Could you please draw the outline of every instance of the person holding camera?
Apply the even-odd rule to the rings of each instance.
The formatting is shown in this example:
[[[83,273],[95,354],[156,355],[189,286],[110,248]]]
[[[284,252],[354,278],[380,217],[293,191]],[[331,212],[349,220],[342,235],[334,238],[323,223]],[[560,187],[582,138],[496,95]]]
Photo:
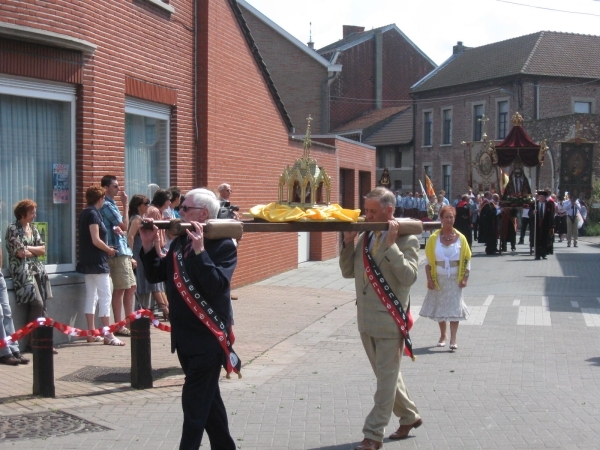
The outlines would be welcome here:
[[[232,193],[231,185],[224,183],[220,185],[219,184],[218,188],[220,207],[218,213],[217,218],[222,219],[233,219],[240,220],[239,206],[235,205],[231,205],[230,201],[230,197]],[[231,295],[231,300],[238,300],[238,295]],[[234,243],[236,247],[240,244],[234,239]],[[232,313],[233,318],[233,310]]]
[[[223,183],[218,187],[220,207],[218,217],[219,219],[223,219],[228,218],[233,219],[240,220],[239,209],[238,205],[231,205],[230,201],[230,197],[232,193],[232,190],[229,184]]]

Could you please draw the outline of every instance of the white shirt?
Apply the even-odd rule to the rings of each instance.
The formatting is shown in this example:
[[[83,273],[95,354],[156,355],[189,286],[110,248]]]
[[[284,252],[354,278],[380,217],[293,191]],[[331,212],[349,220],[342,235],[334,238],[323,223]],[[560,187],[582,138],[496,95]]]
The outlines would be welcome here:
[[[573,205],[573,201],[569,199],[563,202],[563,208],[571,218],[576,216],[579,211],[580,214],[581,210],[581,207],[578,200],[575,200],[574,204]]]

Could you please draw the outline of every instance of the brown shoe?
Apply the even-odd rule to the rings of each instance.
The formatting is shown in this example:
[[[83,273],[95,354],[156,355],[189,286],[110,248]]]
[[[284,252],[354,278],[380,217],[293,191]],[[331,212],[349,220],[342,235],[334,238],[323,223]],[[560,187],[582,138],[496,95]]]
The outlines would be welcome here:
[[[375,441],[371,439],[366,438],[354,449],[357,450],[377,450],[381,448],[383,444],[380,442]]]
[[[230,295],[231,300],[238,300],[238,296],[236,295]]]
[[[420,427],[423,424],[422,419],[418,419],[416,422],[410,425],[400,425],[400,426],[397,431],[390,435],[389,439],[393,440],[404,439],[407,437],[411,429]]]
[[[18,360],[19,364],[27,364],[31,361],[27,358],[26,358],[19,353],[21,352],[14,352],[13,355],[14,358]]]
[[[19,360],[18,360],[11,354],[9,355],[7,355],[0,357],[0,363],[3,364],[15,366],[19,365]]]

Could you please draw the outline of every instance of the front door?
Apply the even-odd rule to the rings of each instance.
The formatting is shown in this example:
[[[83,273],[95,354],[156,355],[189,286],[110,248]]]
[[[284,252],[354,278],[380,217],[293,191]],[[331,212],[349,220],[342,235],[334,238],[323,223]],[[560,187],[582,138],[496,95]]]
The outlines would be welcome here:
[[[309,254],[310,232],[298,232],[298,263],[302,263],[309,260]]]

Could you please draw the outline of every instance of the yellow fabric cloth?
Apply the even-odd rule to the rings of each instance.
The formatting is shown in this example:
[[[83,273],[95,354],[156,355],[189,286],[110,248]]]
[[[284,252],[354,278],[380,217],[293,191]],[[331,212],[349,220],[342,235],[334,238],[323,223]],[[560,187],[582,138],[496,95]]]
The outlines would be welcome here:
[[[311,208],[305,210],[301,208],[284,205],[273,202],[267,205],[256,205],[250,209],[250,213],[253,217],[262,219],[271,222],[315,221],[331,221],[356,222],[360,214],[360,210],[343,209],[338,204],[333,204],[326,206]]]

